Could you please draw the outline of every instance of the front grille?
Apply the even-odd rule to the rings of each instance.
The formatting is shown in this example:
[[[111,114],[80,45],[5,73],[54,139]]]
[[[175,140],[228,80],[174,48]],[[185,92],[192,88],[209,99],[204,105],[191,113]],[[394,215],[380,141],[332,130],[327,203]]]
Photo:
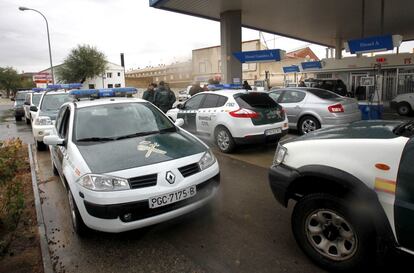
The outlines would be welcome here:
[[[192,164],[178,168],[180,172],[183,176],[183,177],[187,177],[197,173],[201,171],[200,170],[198,163],[194,163]]]
[[[154,186],[157,184],[157,174],[150,174],[152,175],[147,175],[128,179],[131,189],[135,189],[147,187]]]

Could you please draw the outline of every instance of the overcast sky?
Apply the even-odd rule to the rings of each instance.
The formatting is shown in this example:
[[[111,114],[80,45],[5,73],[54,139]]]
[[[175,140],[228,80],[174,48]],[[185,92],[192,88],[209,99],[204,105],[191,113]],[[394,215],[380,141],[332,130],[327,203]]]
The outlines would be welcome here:
[[[124,52],[127,69],[159,64],[190,59],[192,49],[220,45],[220,34],[219,23],[212,21],[151,8],[148,0],[31,0],[0,0],[0,67],[11,66],[19,71],[36,72],[49,67],[48,49],[45,23],[43,18],[38,14],[32,11],[19,11],[18,6],[24,6],[39,10],[47,17],[49,24],[54,65],[61,64],[70,50],[80,44],[87,44],[95,46],[107,56],[108,61],[120,64],[119,53]],[[279,37],[273,42],[274,35],[266,34],[265,38],[270,48],[276,47],[289,51],[307,45],[305,42]],[[243,28],[243,40],[259,39],[259,32]],[[313,44],[311,47],[320,58],[325,57],[325,48]],[[414,45],[410,42],[403,46],[402,51],[410,50]]]

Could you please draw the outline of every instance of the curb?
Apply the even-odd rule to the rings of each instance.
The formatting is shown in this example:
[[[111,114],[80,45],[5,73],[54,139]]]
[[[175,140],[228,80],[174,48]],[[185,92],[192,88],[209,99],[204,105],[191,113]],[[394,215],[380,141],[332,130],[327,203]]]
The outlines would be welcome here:
[[[28,148],[30,164],[31,171],[32,183],[35,201],[36,214],[37,218],[37,223],[39,235],[41,250],[43,265],[44,273],[52,273],[54,272],[50,257],[48,245],[46,235],[46,229],[45,227],[39,192],[36,175],[35,168],[35,164],[33,155],[32,150],[32,144],[28,144]]]

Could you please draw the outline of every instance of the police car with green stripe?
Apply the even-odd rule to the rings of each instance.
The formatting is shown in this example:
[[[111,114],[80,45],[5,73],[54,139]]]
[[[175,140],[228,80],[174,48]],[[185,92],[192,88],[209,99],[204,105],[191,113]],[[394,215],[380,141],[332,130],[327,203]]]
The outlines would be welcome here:
[[[269,173],[269,177],[271,188],[277,200],[286,207],[290,199],[296,201],[292,216],[292,227],[295,238],[304,252],[315,262],[331,271],[346,271],[363,268],[371,268],[374,258],[382,257],[375,254],[386,254],[388,249],[398,249],[414,255],[414,121],[403,122],[397,121],[361,121],[348,125],[319,130],[298,138],[280,143],[276,151],[274,161]]]
[[[81,234],[89,228],[106,232],[121,232],[162,222],[192,211],[206,204],[217,192],[220,180],[218,163],[207,145],[180,127],[183,121],[179,119],[174,123],[157,108],[145,100],[132,98],[118,97],[136,93],[136,88],[115,88],[96,90],[73,90],[69,92],[76,100],[65,104],[61,107],[57,116],[54,133],[44,138],[46,144],[51,145],[50,149],[54,173],[60,176],[66,189],[75,231]]]
[[[223,85],[210,85],[209,89],[213,91],[205,91],[197,94],[192,97],[183,104],[179,104],[176,108],[168,111],[167,116],[174,120],[181,118],[184,120],[183,128],[198,135],[209,136],[213,139],[220,151],[226,153],[231,153],[237,145],[256,143],[261,143],[276,142],[288,133],[288,123],[287,116],[282,107],[269,97],[269,93],[263,92],[249,91],[242,89],[240,85],[235,85],[225,84]]]

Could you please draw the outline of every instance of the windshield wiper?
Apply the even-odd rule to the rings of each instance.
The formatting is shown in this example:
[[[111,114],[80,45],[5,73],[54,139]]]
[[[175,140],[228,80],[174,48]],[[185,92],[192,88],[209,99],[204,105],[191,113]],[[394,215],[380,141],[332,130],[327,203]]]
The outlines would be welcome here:
[[[84,138],[76,140],[79,142],[99,142],[112,141],[116,140],[115,138],[101,137],[92,137],[88,138]]]
[[[160,131],[149,131],[147,132],[139,132],[127,135],[121,136],[114,138],[114,140],[117,140],[124,139],[137,137],[149,135],[156,134],[160,133]]]

